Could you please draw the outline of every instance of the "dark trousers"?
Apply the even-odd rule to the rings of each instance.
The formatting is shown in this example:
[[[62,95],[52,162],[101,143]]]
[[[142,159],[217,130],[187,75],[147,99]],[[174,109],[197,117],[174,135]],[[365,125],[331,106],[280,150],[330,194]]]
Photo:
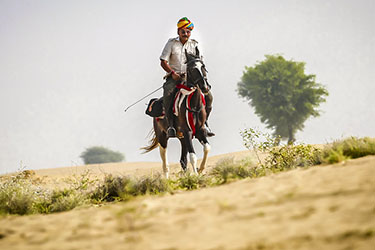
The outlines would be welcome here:
[[[173,116],[173,112],[172,107],[175,94],[177,90],[176,89],[176,85],[180,82],[173,80],[173,78],[169,76],[163,86],[163,103],[167,119],[169,123]]]

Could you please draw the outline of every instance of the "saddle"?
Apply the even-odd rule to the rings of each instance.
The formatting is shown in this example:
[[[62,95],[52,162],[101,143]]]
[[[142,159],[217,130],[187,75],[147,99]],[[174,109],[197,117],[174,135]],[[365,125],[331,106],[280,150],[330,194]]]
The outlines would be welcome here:
[[[178,117],[178,113],[181,106],[185,97],[190,95],[191,94],[195,91],[195,87],[191,89],[182,84],[180,84],[176,86],[177,90],[174,99],[172,109],[173,107],[173,114]],[[161,98],[152,98],[149,102],[145,111],[146,114],[152,117],[160,118],[164,118],[165,114],[163,102],[163,97],[159,97]]]
[[[173,115],[178,116],[181,106],[184,102],[186,97],[186,119],[188,122],[188,126],[193,133],[194,136],[196,131],[195,125],[196,121],[196,116],[192,113],[197,111],[192,111],[190,100],[196,89],[195,87],[191,88],[187,87],[188,86],[179,83],[176,87],[178,90],[174,97],[173,108]],[[145,112],[148,115],[159,119],[163,119],[165,115],[163,104],[163,98],[154,98],[150,100],[150,101]],[[205,99],[203,94],[201,94],[202,104],[203,102],[203,109],[205,106]]]

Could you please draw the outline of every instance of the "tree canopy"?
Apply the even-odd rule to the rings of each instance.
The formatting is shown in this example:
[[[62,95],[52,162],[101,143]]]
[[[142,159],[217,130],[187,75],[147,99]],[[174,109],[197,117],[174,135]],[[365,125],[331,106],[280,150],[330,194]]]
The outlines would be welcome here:
[[[105,163],[114,162],[120,162],[124,160],[124,155],[119,152],[116,152],[101,146],[96,146],[88,148],[79,156],[83,159],[85,164]]]
[[[308,75],[305,74],[305,63],[285,59],[280,55],[265,55],[266,59],[258,63],[253,67],[246,67],[237,89],[239,96],[249,100],[249,105],[255,108],[255,112],[260,118],[263,123],[267,124],[267,128],[274,129],[274,136],[279,136],[283,139],[287,139],[290,144],[295,140],[295,133],[304,128],[304,122],[311,116],[316,117],[320,115],[317,108],[321,102],[325,102],[325,96],[329,96],[327,90],[320,84],[315,82],[316,76],[312,74]]]

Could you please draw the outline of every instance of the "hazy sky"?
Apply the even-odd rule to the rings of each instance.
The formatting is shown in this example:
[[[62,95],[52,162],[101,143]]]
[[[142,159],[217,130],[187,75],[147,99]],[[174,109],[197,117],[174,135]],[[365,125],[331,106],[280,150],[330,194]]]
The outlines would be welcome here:
[[[209,72],[209,80],[213,87],[214,105],[210,123],[216,137],[210,139],[212,147],[211,155],[244,150],[239,131],[247,127],[265,128],[247,103],[237,96],[236,90],[245,66],[252,66],[258,61],[264,60],[264,55],[279,53],[287,59],[306,62],[306,73],[317,75],[317,81],[325,85],[330,94],[326,103],[320,105],[321,117],[309,119],[305,124],[305,129],[297,134],[297,140],[306,143],[323,143],[351,135],[375,137],[375,16],[375,0],[313,0],[211,1],[106,1],[0,0],[0,173],[15,171],[22,165],[29,169],[48,168],[83,164],[79,156],[87,147],[101,145],[125,154],[127,161],[159,161],[158,150],[142,156],[140,148],[148,143],[147,136],[152,126],[152,119],[144,114],[146,100],[124,113],[125,107],[162,85],[164,72],[160,66],[159,56],[168,38],[176,36],[176,24],[179,18],[187,16],[194,22],[195,28],[191,37],[199,40]],[[169,142],[170,150],[168,154],[171,162],[178,162],[180,150],[178,140],[174,139]],[[202,149],[196,142],[196,149],[200,157]],[[163,95],[160,90],[154,97]]]

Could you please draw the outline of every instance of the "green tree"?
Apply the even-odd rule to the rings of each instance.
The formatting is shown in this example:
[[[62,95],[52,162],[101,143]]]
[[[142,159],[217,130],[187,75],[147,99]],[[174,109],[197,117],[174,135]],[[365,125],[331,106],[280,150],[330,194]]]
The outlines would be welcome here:
[[[281,55],[265,55],[266,59],[258,63],[253,67],[246,67],[237,89],[239,96],[249,100],[249,105],[255,108],[255,112],[260,118],[262,123],[266,123],[267,127],[274,130],[274,135],[279,136],[283,139],[288,139],[288,143],[293,143],[295,140],[295,134],[298,130],[302,130],[304,126],[304,122],[311,116],[318,117],[320,112],[316,109],[321,102],[325,102],[325,96],[329,96],[327,90],[320,84],[315,82],[315,75],[306,75],[304,71],[305,69],[305,63],[285,60]]]
[[[95,146],[93,147],[87,148],[80,156],[83,160],[85,164],[103,163],[116,162],[120,162],[124,160],[124,155],[119,152],[116,152],[100,146]]]

